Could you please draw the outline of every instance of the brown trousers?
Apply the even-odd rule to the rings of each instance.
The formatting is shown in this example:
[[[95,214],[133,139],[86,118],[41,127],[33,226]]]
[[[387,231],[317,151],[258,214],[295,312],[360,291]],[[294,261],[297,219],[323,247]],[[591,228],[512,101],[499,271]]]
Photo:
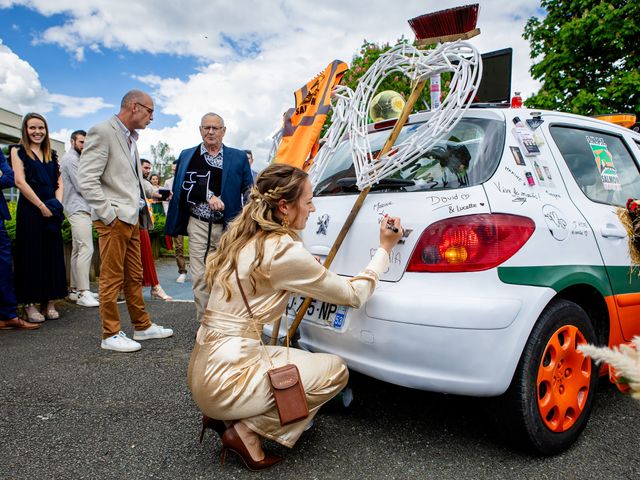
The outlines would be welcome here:
[[[144,330],[151,326],[150,318],[146,311],[142,293],[142,282],[143,274],[141,258],[139,224],[131,225],[117,219],[111,228],[99,220],[92,222],[99,236],[99,246],[101,261],[99,284],[100,302],[99,310],[102,322],[103,339],[118,334],[121,329],[121,323],[117,303],[119,291],[123,288],[128,312],[135,330]]]

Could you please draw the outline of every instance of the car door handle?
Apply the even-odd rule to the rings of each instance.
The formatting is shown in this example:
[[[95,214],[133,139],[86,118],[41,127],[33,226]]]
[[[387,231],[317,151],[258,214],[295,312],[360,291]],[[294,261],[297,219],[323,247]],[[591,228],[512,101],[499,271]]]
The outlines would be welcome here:
[[[606,238],[624,238],[627,236],[627,232],[617,227],[609,225],[605,227],[601,227],[600,231],[602,236]]]

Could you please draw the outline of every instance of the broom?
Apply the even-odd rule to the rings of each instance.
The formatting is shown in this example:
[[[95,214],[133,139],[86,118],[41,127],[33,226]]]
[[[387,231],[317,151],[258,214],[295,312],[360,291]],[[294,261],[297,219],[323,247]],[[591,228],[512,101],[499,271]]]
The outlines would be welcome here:
[[[410,25],[416,34],[416,39],[420,45],[426,45],[470,38],[479,34],[480,30],[475,28],[478,11],[478,4],[474,4],[445,10],[423,15],[409,20]],[[425,85],[426,80],[420,80],[415,86],[391,132],[389,137],[375,158],[380,158],[389,152],[392,148],[408,118]],[[370,191],[370,186],[361,191],[323,264],[328,269]],[[293,322],[288,331],[288,337],[292,338],[313,299],[308,296],[299,309]],[[276,338],[279,321],[272,334],[272,344]]]
[[[479,8],[479,4],[472,4],[463,6],[443,10],[423,15],[413,18],[408,21],[410,26],[416,35],[417,43],[422,46],[438,43],[450,42],[462,39],[469,39],[479,34],[481,30],[476,27]]]

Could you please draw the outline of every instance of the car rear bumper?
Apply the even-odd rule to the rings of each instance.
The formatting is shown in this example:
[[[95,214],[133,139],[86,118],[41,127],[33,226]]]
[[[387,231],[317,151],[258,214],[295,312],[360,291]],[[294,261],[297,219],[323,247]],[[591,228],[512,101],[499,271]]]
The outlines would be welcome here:
[[[508,387],[531,329],[543,308],[556,293],[549,288],[502,284],[494,271],[460,274],[406,274],[400,283],[383,283],[362,309],[349,309],[344,331],[337,331],[330,327],[305,321],[301,324],[301,346],[309,350],[333,353],[342,357],[352,369],[387,382],[418,389],[476,396],[494,396],[502,394]]]

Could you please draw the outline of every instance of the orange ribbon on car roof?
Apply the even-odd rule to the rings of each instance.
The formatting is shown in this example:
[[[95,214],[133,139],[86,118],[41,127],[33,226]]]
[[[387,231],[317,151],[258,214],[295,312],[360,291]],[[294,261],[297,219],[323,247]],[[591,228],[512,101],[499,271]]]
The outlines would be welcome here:
[[[283,134],[274,163],[288,164],[308,171],[319,148],[319,137],[330,108],[330,98],[333,87],[339,83],[343,75],[348,69],[348,65],[340,60],[334,60],[325,70],[301,88],[294,92],[296,107],[290,109],[284,114],[283,125]]]

